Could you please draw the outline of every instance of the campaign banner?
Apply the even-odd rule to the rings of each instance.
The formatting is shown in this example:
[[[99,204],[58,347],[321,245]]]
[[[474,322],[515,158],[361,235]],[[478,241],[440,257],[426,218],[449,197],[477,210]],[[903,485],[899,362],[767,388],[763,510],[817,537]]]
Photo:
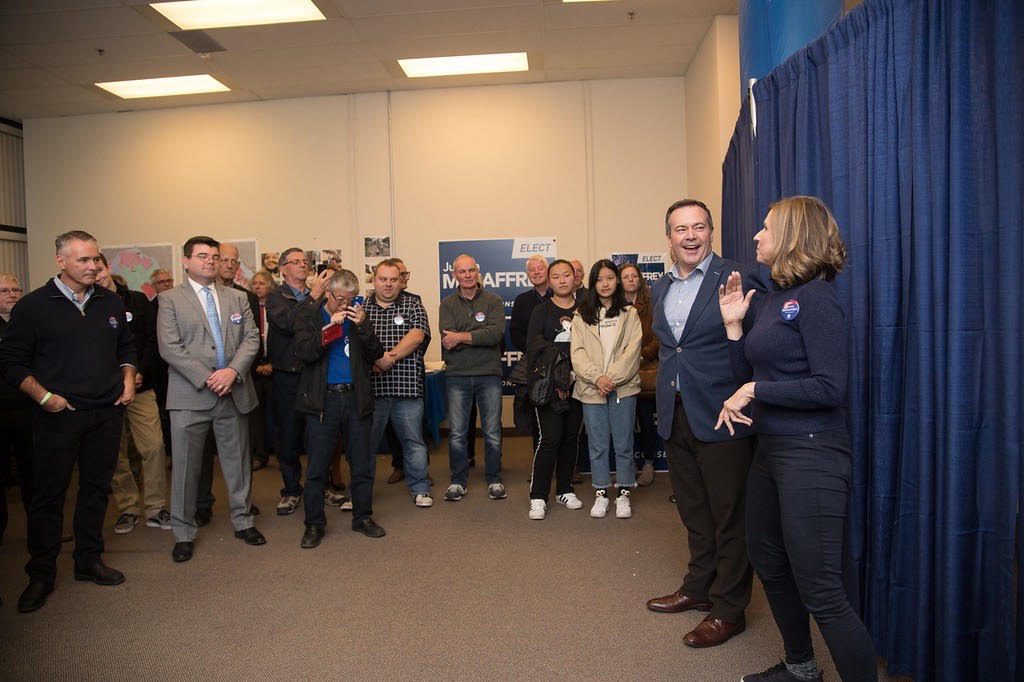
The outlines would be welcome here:
[[[648,252],[646,253],[612,253],[610,258],[616,266],[620,266],[626,263],[632,263],[636,264],[639,270],[649,285],[653,285],[666,271],[666,254]]]
[[[484,288],[502,298],[505,307],[506,327],[502,355],[503,377],[503,391],[505,395],[512,395],[515,387],[507,380],[512,367],[521,356],[524,349],[513,348],[508,332],[508,324],[515,298],[531,288],[526,272],[526,260],[535,253],[543,256],[550,262],[557,257],[557,243],[554,237],[525,237],[517,238],[438,241],[440,292],[441,299],[453,293],[458,287],[452,264],[459,255],[466,254],[472,256],[478,264]]]

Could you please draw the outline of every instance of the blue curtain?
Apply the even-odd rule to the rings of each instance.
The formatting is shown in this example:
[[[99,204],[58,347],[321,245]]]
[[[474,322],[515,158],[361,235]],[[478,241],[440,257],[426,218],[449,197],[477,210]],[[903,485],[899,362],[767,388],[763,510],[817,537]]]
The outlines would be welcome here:
[[[848,267],[836,282],[848,314],[851,353],[850,423],[855,447],[855,474],[847,545],[861,596],[861,612],[891,673],[941,681],[1024,679],[1024,587],[1022,583],[1024,510],[1022,329],[1024,249],[1024,3],[1020,0],[868,0],[753,87],[758,126],[750,148],[745,148],[743,114],[723,169],[724,255],[749,263],[752,237],[772,200],[797,194],[820,195],[834,210],[850,252]]]

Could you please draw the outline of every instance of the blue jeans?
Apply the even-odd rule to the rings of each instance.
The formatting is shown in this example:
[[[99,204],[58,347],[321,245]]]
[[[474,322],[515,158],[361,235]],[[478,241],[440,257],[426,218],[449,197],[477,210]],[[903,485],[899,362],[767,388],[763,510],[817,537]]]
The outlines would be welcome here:
[[[423,398],[378,397],[375,401],[372,429],[370,441],[375,449],[379,446],[388,422],[392,423],[396,435],[401,444],[404,462],[402,466],[409,488],[413,495],[430,493],[430,484],[427,479],[428,461],[428,451],[422,435],[424,406]]]
[[[478,406],[485,446],[485,476],[488,484],[501,482],[502,428],[501,420],[502,398],[502,384],[500,376],[447,376],[447,394],[449,406],[449,452],[451,475],[451,483],[466,486],[468,479],[468,448],[469,417],[474,399]]]
[[[595,489],[608,488],[611,484],[609,456],[611,447],[614,446],[616,467],[616,487],[635,487],[635,466],[633,456],[633,436],[636,402],[636,396],[619,399],[616,391],[607,396],[607,402],[603,404],[583,404],[583,410],[589,445],[589,453],[591,465],[592,484]]]
[[[306,485],[304,499],[305,523],[323,528],[327,525],[324,511],[324,493],[329,469],[339,437],[344,437],[346,458],[349,464],[351,477],[350,489],[353,503],[353,525],[372,514],[372,493],[375,471],[375,458],[370,446],[370,434],[373,416],[359,417],[355,391],[340,392],[326,391],[322,417],[306,414],[305,430],[308,443]]]

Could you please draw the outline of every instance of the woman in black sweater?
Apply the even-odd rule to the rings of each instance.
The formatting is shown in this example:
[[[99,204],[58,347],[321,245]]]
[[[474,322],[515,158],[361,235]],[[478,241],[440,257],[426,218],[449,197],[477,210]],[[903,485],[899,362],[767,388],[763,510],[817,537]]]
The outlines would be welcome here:
[[[843,529],[852,476],[851,447],[846,425],[847,337],[844,314],[831,283],[845,264],[846,250],[831,212],[818,198],[797,196],[774,203],[756,237],[758,262],[771,267],[772,287],[759,304],[751,330],[744,336],[742,325],[752,293],[743,294],[740,273],[733,272],[718,296],[728,338],[734,376],[742,386],[725,402],[717,424],[732,430],[732,423],[752,424],[758,435],[758,445],[747,483],[747,540],[750,559],[762,583],[784,643],[785,661],[761,673],[744,676],[743,681],[821,680],[811,643],[809,614],[814,616],[843,681],[877,680],[876,657],[869,632],[849,605],[843,584]],[[752,416],[742,413],[749,403]]]
[[[582,420],[582,405],[571,396],[569,386],[564,390],[557,390],[552,402],[534,408],[537,425],[537,441],[532,468],[529,518],[539,520],[545,518],[552,476],[556,471],[556,500],[570,509],[581,509],[582,503],[575,494],[571,481],[577,453],[578,438]],[[571,320],[577,305],[573,292],[575,279],[573,265],[567,261],[560,259],[552,262],[547,269],[552,296],[535,307],[530,318],[527,335],[527,348],[528,364],[532,365],[538,355],[549,349],[556,349],[565,362],[569,362]]]

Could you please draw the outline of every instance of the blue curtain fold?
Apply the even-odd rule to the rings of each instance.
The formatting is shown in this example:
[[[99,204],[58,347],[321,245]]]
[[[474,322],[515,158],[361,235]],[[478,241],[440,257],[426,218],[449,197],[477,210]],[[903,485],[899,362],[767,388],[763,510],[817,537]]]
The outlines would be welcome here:
[[[891,672],[924,680],[1011,680],[1024,678],[1024,596],[1019,576],[1024,563],[1019,534],[1024,525],[1022,318],[1024,251],[1024,3],[1019,0],[868,0],[753,87],[758,129],[748,148],[749,115],[742,112],[723,169],[723,253],[742,262],[752,262],[751,239],[771,202],[785,196],[813,193],[832,207],[849,249],[849,263],[836,285],[848,313],[851,354],[850,421],[855,461],[847,546],[862,599],[861,612]]]

